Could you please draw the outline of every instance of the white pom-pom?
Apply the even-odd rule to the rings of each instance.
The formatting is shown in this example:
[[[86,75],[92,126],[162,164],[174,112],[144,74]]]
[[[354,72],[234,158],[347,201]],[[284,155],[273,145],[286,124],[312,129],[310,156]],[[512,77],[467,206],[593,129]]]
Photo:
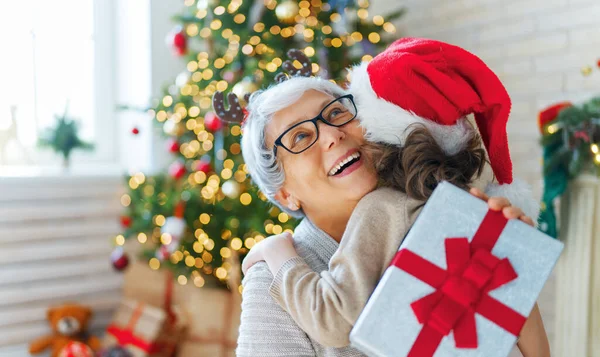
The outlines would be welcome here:
[[[165,222],[161,229],[161,233],[166,233],[170,235],[175,240],[180,239],[183,235],[185,231],[186,227],[186,223],[184,219],[176,216],[172,216],[167,218],[166,218]]]
[[[531,188],[527,183],[521,180],[516,179],[510,184],[504,184],[500,185],[496,183],[491,183],[486,187],[485,191],[488,196],[499,196],[507,198],[510,201],[511,205],[519,208],[537,224],[537,220],[539,215],[540,207],[539,201],[534,198]]]

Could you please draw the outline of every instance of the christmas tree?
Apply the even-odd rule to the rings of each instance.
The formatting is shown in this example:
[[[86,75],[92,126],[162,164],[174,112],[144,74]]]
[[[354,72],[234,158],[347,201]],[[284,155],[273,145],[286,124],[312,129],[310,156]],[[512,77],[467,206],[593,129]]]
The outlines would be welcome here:
[[[192,283],[199,287],[209,284],[226,285],[233,268],[228,259],[233,255],[242,256],[255,244],[270,235],[293,229],[297,222],[277,208],[267,204],[266,197],[252,185],[240,152],[240,125],[226,125],[212,112],[211,99],[216,91],[234,92],[243,103],[245,95],[271,83],[285,60],[287,51],[294,48],[302,50],[311,61],[313,73],[341,84],[347,80],[349,66],[370,59],[394,39],[395,26],[390,22],[404,14],[402,10],[383,16],[370,16],[368,0],[299,1],[295,0],[185,0],[185,13],[175,17],[178,25],[168,37],[175,54],[185,59],[188,68],[176,78],[150,112],[151,116],[170,138],[167,148],[174,156],[167,173],[150,177],[140,173],[126,178],[129,192],[120,199],[126,209],[121,221],[125,231],[114,239],[118,249],[113,257],[116,268],[125,265],[127,258],[118,253],[127,238],[137,239],[144,247],[144,255],[152,269],[165,267],[173,270],[180,284]]]

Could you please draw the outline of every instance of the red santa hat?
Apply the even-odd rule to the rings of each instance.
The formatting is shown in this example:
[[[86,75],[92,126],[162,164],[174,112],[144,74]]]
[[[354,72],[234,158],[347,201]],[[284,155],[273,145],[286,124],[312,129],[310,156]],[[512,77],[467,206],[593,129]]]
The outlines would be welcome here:
[[[456,153],[464,147],[473,133],[466,119],[467,114],[473,114],[490,161],[491,167],[499,184],[487,190],[489,194],[505,196],[535,219],[539,210],[539,205],[532,197],[530,190],[522,183],[513,183],[512,166],[508,145],[506,127],[511,107],[511,100],[505,88],[497,77],[482,60],[462,48],[435,40],[415,38],[404,38],[396,41],[369,63],[364,62],[352,69],[350,91],[354,95],[361,123],[366,130],[366,136],[371,141],[402,145],[410,131],[409,126],[419,122],[427,127],[445,152],[451,155]],[[522,200],[524,190],[529,192],[527,203]]]

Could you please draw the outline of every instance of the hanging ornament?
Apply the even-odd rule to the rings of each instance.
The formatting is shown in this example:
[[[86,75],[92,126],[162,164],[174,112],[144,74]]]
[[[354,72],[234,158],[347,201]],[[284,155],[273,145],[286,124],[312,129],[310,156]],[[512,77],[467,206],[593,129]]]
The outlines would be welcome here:
[[[597,63],[597,67],[600,68],[600,59],[598,59]]]
[[[167,38],[167,42],[169,43],[173,50],[176,55],[181,56],[185,55],[187,52],[187,38],[185,32],[181,26],[176,26],[169,34]]]
[[[297,1],[293,0],[285,0],[276,6],[275,12],[278,19],[282,22],[291,24],[296,22],[295,19],[299,12],[299,7]]]
[[[177,124],[174,120],[168,119],[163,125],[163,131],[167,134],[173,136],[180,136],[184,134],[187,129],[186,128],[183,123],[179,122]]]
[[[138,135],[140,131],[139,130],[137,127],[133,127],[131,130],[131,133],[134,135]]]
[[[196,166],[195,169],[195,171],[201,171],[205,173],[206,174],[208,174],[212,169],[210,162],[204,160],[200,160]]]
[[[343,14],[345,9],[349,7],[354,7],[356,3],[352,0],[329,0],[328,3],[329,4],[331,8],[335,8],[338,13]]]
[[[330,78],[329,64],[328,53],[327,49],[324,47],[320,47],[318,50],[318,55],[319,59],[318,59],[320,71],[319,69],[319,75],[321,78],[328,79]]]
[[[121,271],[123,270],[128,266],[129,262],[129,257],[124,251],[122,246],[117,246],[113,251],[110,256],[110,259],[113,266],[117,271]]]
[[[247,104],[245,98],[246,94],[250,94],[258,90],[258,86],[249,79],[247,78],[243,80],[234,85],[233,89],[232,87],[232,92],[235,93],[242,104],[243,107]]]
[[[223,79],[229,83],[232,83],[235,77],[235,75],[233,71],[227,71],[223,73]]]
[[[590,66],[584,66],[581,70],[582,75],[587,76],[591,75],[592,71],[592,67]]]
[[[178,161],[174,162],[169,166],[168,171],[170,176],[176,179],[179,179],[185,175],[186,171],[186,169],[184,164]]]
[[[72,341],[66,344],[60,351],[58,354],[58,357],[94,357],[95,355],[91,348],[82,342]]]
[[[223,128],[223,123],[214,112],[207,112],[204,118],[204,124],[205,128],[212,132],[215,132]]]
[[[171,253],[166,245],[161,245],[156,251],[155,256],[160,262],[167,260],[171,254]]]
[[[266,9],[265,2],[261,0],[252,0],[253,2],[249,12],[248,19],[248,29],[251,30],[256,23],[260,22],[260,21],[263,17],[264,13]]]
[[[133,357],[133,356],[125,347],[119,346],[113,346],[109,348],[105,350],[104,350],[100,353],[100,357]]]
[[[375,55],[377,51],[376,47],[371,41],[367,40],[362,40],[360,43],[363,50],[363,53],[366,54],[373,56]]]
[[[185,209],[185,203],[182,201],[177,204],[175,208],[174,215],[166,218],[165,222],[161,228],[161,233],[165,233],[171,236],[173,241],[181,239],[186,229],[187,225],[183,217]]]
[[[217,3],[217,0],[198,0],[197,7],[200,10],[207,10],[211,8],[214,8]]]
[[[224,182],[221,188],[223,193],[228,197],[233,199],[237,199],[239,196],[241,192],[241,185],[237,182],[234,180],[229,180],[225,182]]]
[[[191,75],[189,71],[183,71],[185,72],[181,72],[176,78],[176,80],[175,82],[178,87],[182,87],[188,83],[191,77]]]
[[[172,153],[176,153],[179,152],[179,148],[180,148],[179,144],[177,140],[172,138],[167,141],[167,145],[168,151]]]
[[[121,216],[120,219],[121,224],[124,228],[128,228],[130,227],[132,222],[132,218],[129,216]]]

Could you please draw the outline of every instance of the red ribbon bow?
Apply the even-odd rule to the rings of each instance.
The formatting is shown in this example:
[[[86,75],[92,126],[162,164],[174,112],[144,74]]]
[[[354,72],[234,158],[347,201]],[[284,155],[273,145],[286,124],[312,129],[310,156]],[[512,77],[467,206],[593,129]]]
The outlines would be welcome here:
[[[391,264],[423,281],[436,289],[436,291],[412,303],[411,307],[420,324],[424,325],[409,353],[408,357],[424,357],[433,356],[443,338],[452,331],[457,348],[478,348],[475,314],[476,312],[517,337],[526,320],[524,316],[490,296],[487,293],[517,278],[517,274],[507,258],[501,259],[493,255],[491,251],[507,222],[501,211],[488,211],[470,244],[467,238],[445,238],[447,270],[441,268],[407,249],[399,250]]]
[[[134,346],[149,354],[159,352],[160,348],[157,344],[146,341],[138,336],[134,335],[133,331],[127,328],[120,328],[114,325],[110,325],[107,329],[107,333],[109,333],[114,336],[117,340],[119,346],[127,346],[129,345]]]

